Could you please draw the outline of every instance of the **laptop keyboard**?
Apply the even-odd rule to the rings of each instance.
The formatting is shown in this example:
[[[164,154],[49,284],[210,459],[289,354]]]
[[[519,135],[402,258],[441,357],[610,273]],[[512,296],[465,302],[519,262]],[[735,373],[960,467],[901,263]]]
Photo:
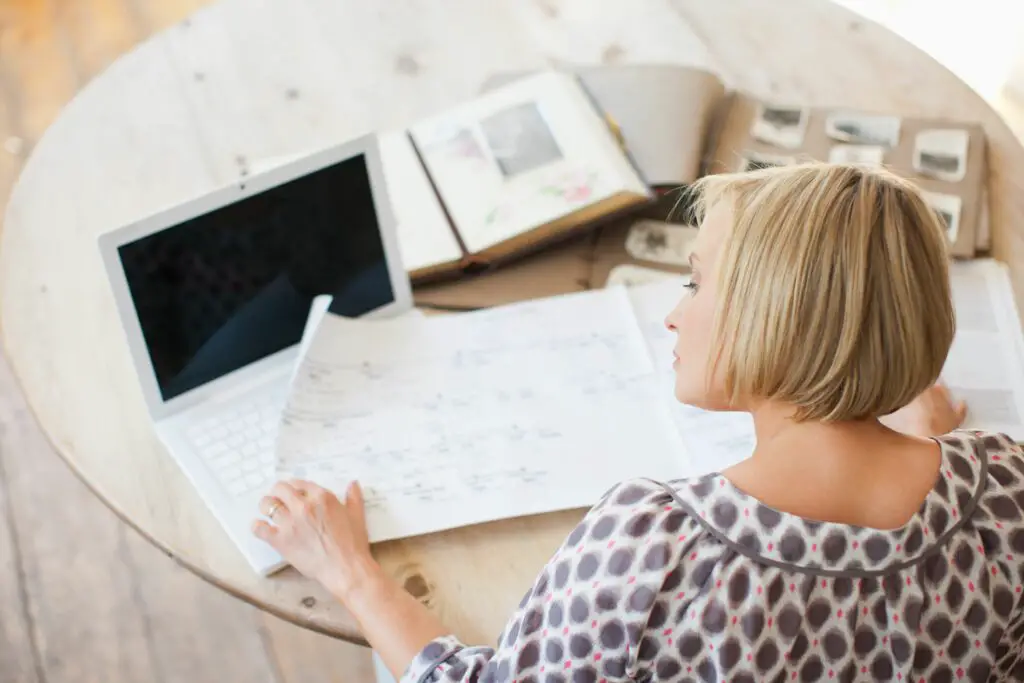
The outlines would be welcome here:
[[[223,412],[211,414],[193,427],[187,430],[187,435],[197,451],[228,493],[235,497],[243,496],[258,488],[269,489],[275,477],[274,446],[281,406],[275,404],[273,396],[262,395],[250,403],[232,403],[226,406]]]

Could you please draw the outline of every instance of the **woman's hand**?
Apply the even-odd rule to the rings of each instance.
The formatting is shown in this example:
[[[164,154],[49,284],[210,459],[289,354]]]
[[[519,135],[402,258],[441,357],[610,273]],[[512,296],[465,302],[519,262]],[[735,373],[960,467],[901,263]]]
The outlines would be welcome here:
[[[964,401],[954,403],[948,389],[941,381],[924,391],[909,404],[880,420],[886,426],[904,433],[924,437],[943,435],[961,426],[966,416],[967,407]]]
[[[260,501],[260,511],[272,520],[273,524],[260,520],[253,523],[253,533],[280,553],[285,560],[306,576],[319,582],[344,602],[349,593],[378,569],[370,554],[363,499],[360,487],[354,482],[348,487],[344,503],[332,493],[311,482],[294,480],[275,484],[269,495]]]
[[[355,482],[348,487],[343,502],[330,492],[309,481],[293,480],[277,483],[260,502],[260,511],[272,520],[272,525],[260,520],[253,523],[253,533],[274,548],[301,573],[321,583],[348,608],[374,651],[378,653],[397,681],[414,658],[429,642],[450,633],[437,617],[379,567],[370,554],[363,496],[360,487]]]

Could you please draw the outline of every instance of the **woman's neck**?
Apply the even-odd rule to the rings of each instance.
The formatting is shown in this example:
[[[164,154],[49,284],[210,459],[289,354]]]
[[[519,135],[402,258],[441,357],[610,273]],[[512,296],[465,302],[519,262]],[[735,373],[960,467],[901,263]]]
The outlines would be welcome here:
[[[940,452],[935,442],[894,432],[875,420],[843,421],[828,423],[817,421],[799,422],[793,419],[793,407],[765,402],[752,411],[757,443],[752,457],[722,472],[734,485],[768,505],[789,513],[820,520],[885,528],[899,527],[916,511],[934,483],[939,470]]]

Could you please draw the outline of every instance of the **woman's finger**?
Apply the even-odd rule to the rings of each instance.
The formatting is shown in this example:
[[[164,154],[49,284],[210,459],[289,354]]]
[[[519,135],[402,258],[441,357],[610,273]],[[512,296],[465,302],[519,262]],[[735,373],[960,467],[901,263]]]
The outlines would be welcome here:
[[[252,526],[252,533],[258,538],[274,547],[277,539],[278,530],[274,527],[262,520],[255,520]]]
[[[291,479],[288,483],[300,493],[306,495],[307,497],[316,492],[321,488],[313,482],[301,479]]]
[[[357,524],[360,529],[365,528],[366,524],[365,515],[365,506],[361,488],[357,481],[352,481],[347,488],[345,498],[346,507],[350,512],[351,519]]]
[[[286,509],[283,501],[274,496],[264,496],[259,503],[259,511],[265,516],[273,520],[275,516],[279,516]]]
[[[286,482],[280,481],[275,484],[271,490],[271,495],[276,497],[281,500],[284,505],[290,510],[299,508],[302,504],[302,497],[296,489]]]

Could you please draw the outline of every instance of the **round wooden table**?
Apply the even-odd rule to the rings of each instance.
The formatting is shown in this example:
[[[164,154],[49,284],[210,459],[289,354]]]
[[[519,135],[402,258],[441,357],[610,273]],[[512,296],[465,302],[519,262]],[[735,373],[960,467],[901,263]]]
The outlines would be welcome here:
[[[778,100],[980,121],[988,134],[993,254],[1011,264],[1016,296],[1024,292],[1024,150],[995,112],[953,74],[887,30],[822,0],[765,3],[758,0],[622,0],[597,4],[564,0],[514,0],[383,3],[330,0],[226,0],[161,34],[118,61],[70,103],[36,148],[15,189],[6,216],[0,259],[3,334],[10,360],[39,422],[65,460],[118,515],[195,573],[235,595],[297,624],[348,640],[363,642],[355,622],[325,592],[291,570],[263,579],[251,571],[156,438],[147,417],[96,249],[97,234],[232,181],[267,159],[308,151],[371,130],[398,125],[475,93],[492,72],[576,63],[669,62],[712,68],[731,86]],[[479,643],[492,643],[523,592],[582,512],[576,511],[494,523],[379,545],[375,555],[461,637]],[[506,292],[511,298],[547,292]],[[494,303],[482,288],[480,304]],[[552,267],[542,254],[534,262]]]

